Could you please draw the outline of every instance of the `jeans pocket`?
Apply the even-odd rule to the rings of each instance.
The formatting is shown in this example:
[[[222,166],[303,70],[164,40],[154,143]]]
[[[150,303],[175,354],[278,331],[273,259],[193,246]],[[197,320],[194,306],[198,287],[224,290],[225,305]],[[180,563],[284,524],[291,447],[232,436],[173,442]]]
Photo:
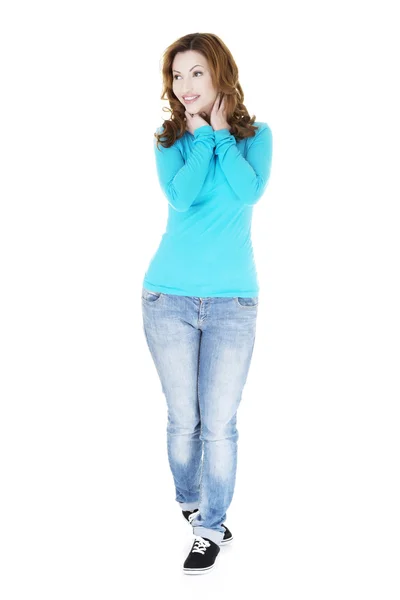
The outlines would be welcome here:
[[[144,302],[153,304],[159,300],[163,294],[160,292],[154,292],[146,289],[146,288],[142,288],[142,299]]]
[[[258,296],[254,296],[256,297],[236,297],[235,299],[237,304],[242,308],[256,308],[258,305]]]

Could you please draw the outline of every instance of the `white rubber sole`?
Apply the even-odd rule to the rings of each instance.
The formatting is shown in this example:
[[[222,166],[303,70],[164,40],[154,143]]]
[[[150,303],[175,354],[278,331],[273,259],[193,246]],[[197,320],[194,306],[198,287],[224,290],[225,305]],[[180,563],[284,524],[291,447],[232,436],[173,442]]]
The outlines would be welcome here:
[[[215,565],[215,562],[214,564],[209,567],[208,567],[201,569],[193,569],[183,568],[183,572],[186,574],[196,575],[203,574],[207,572],[212,569]]]
[[[222,546],[223,546],[232,542],[234,538],[233,535],[230,539],[226,540],[222,540],[219,545]]]

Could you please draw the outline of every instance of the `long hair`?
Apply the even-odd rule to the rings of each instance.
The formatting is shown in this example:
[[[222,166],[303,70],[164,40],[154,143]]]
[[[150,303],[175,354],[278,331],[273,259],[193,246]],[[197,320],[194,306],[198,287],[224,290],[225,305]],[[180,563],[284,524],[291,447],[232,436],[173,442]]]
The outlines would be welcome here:
[[[208,33],[194,33],[183,36],[168,46],[163,55],[162,62],[162,74],[163,86],[161,100],[168,100],[171,108],[163,107],[163,111],[171,112],[170,119],[163,120],[163,129],[159,134],[153,133],[157,140],[157,149],[159,143],[164,147],[168,148],[184,135],[186,130],[185,115],[185,109],[174,93],[172,87],[173,83],[172,66],[175,55],[179,52],[194,50],[200,53],[207,59],[211,74],[212,82],[215,88],[225,96],[225,104],[227,119],[231,134],[237,139],[242,139],[254,136],[258,128],[252,125],[256,117],[251,118],[244,104],[244,94],[238,79],[238,69],[231,53],[227,47],[217,35]],[[210,125],[208,115],[203,117]]]

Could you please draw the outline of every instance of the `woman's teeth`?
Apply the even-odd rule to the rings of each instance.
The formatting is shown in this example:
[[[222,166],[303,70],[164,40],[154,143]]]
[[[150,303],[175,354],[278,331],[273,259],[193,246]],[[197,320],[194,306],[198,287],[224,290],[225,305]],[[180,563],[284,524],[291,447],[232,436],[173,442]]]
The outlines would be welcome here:
[[[186,103],[191,103],[195,101],[200,96],[195,96],[193,97],[184,97],[185,104]]]

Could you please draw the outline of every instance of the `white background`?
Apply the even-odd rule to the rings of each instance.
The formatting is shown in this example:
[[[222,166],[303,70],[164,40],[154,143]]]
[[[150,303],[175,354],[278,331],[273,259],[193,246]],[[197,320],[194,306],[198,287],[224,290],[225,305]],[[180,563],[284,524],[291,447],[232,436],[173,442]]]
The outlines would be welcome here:
[[[0,499],[1,599],[54,599],[241,598],[245,595],[274,600],[399,599],[399,398],[400,321],[399,258],[399,163],[398,22],[394,17],[394,2],[248,2],[239,5],[145,3],[137,13],[133,2],[2,2],[0,16],[1,153],[0,274],[1,413],[0,418]],[[236,539],[222,549],[213,570],[200,578],[183,575],[182,565],[192,545],[192,531],[177,506],[166,450],[166,401],[142,331],[141,280],[167,223],[167,203],[157,180],[153,151],[153,132],[169,114],[162,111],[160,67],[163,50],[178,37],[195,31],[216,33],[227,44],[237,63],[249,113],[272,127],[274,150],[270,182],[253,213],[253,242],[260,287],[257,337],[249,376],[238,413],[239,447],[236,489],[226,522]]]

